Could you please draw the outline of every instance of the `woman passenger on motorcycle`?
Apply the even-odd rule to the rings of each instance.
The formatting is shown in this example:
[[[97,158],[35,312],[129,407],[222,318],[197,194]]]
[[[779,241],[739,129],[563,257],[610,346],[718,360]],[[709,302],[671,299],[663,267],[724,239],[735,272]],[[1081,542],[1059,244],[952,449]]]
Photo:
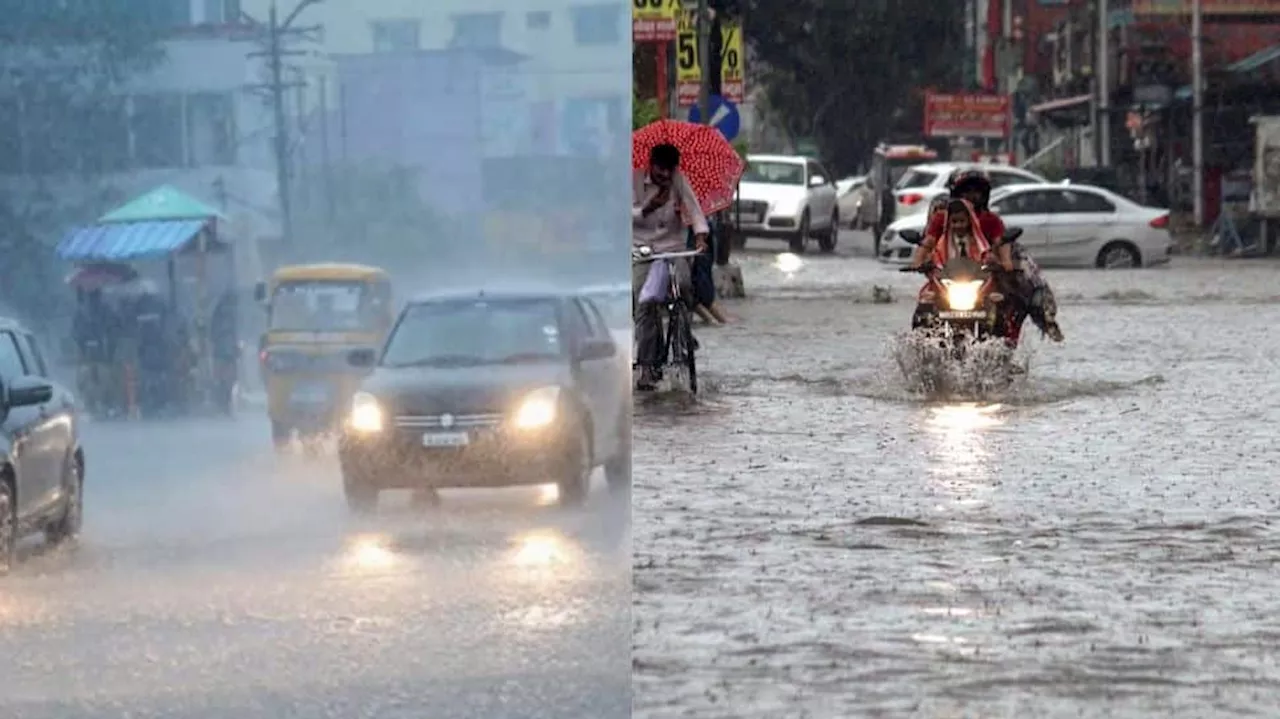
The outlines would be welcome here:
[[[1006,229],[1000,218],[987,207],[992,187],[985,173],[979,170],[959,170],[948,181],[948,190],[952,199],[966,201],[970,207],[973,221],[985,241],[992,247],[998,247]],[[924,240],[914,255],[911,266],[918,268],[933,254],[939,240],[946,232],[948,219],[953,213],[949,211],[946,215],[934,212],[926,229]],[[998,255],[994,258],[1007,268],[1012,270],[1012,259],[1006,251],[1003,257]]]

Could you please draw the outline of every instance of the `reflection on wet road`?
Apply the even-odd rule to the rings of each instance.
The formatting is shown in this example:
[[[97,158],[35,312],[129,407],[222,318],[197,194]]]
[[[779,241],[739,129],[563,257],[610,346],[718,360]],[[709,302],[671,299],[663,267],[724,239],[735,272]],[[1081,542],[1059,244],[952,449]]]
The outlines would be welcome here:
[[[886,341],[908,321],[914,282],[865,260],[809,257],[786,273],[767,255],[744,259],[751,299],[734,306],[740,325],[701,331],[709,391],[699,411],[675,415],[658,406],[645,410],[636,427],[635,717],[921,716],[926,717],[1157,717],[1272,716],[1280,682],[1274,648],[1280,629],[1273,607],[1280,590],[1280,494],[1275,485],[1275,428],[1280,421],[1275,265],[1185,263],[1148,272],[1054,272],[1068,344],[1056,346],[1030,339],[1031,376],[1004,396],[977,402],[926,400],[905,390]],[[874,284],[892,288],[898,303],[869,304]]]
[[[630,708],[630,669],[628,653],[629,534],[626,505],[608,497],[600,484],[589,507],[571,512],[551,506],[555,489],[446,494],[442,508],[416,512],[390,494],[379,516],[357,520],[347,515],[334,460],[273,456],[264,420],[248,419],[147,425],[105,424],[87,428],[86,526],[82,546],[75,552],[33,553],[0,586],[0,716],[24,719],[124,716],[216,718],[355,717],[626,717]]]

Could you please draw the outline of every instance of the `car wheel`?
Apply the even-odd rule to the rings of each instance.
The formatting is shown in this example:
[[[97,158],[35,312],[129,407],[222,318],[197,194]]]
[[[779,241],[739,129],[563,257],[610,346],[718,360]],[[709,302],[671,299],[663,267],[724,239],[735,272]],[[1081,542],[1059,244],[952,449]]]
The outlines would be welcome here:
[[[806,243],[811,231],[811,227],[809,211],[806,209],[802,214],[799,222],[799,226],[795,234],[790,238],[789,243],[790,250],[796,254],[804,254],[806,247]]]
[[[818,239],[820,251],[828,254],[834,252],[838,242],[839,230],[839,218],[837,212],[833,212],[831,218],[829,226],[825,232]]]
[[[290,428],[283,423],[273,420],[271,423],[271,431],[273,446],[278,450],[286,449],[292,437],[292,432]]]
[[[569,450],[570,454],[562,471],[563,475],[557,482],[559,504],[564,507],[577,507],[584,503],[588,495],[593,464],[590,442],[585,428],[579,423],[573,445]]]
[[[7,574],[11,568],[14,560],[17,538],[17,527],[16,506],[14,489],[9,476],[0,476],[0,575]]]
[[[1096,267],[1104,269],[1118,269],[1141,267],[1141,260],[1139,250],[1131,243],[1124,240],[1116,240],[1105,245],[1099,252],[1096,262]]]
[[[374,512],[377,508],[379,496],[379,490],[369,482],[343,473],[343,480],[344,495],[349,509],[352,513],[364,515]]]
[[[79,537],[83,519],[83,477],[78,462],[73,459],[65,463],[63,482],[63,489],[65,496],[63,515],[57,522],[46,529],[46,541],[53,546],[75,540]]]
[[[605,475],[608,488],[610,492],[619,495],[625,495],[630,492],[632,472],[631,416],[629,410],[620,421],[619,431],[622,435],[619,439],[618,451],[605,465]]]

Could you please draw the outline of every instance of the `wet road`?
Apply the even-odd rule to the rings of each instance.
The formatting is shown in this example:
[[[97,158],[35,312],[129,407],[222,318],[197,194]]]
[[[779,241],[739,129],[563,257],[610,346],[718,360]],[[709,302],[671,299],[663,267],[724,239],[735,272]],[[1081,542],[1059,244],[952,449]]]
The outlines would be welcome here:
[[[115,717],[266,718],[579,717],[590,719],[627,717],[630,709],[629,616],[630,547],[626,503],[611,500],[600,484],[589,507],[573,512],[555,509],[539,490],[447,494],[442,508],[422,513],[389,494],[378,517],[356,520],[347,516],[334,460],[273,456],[265,421],[255,417],[232,421],[198,421],[143,425],[103,424],[87,427],[86,527],[79,551],[36,552],[0,583],[0,716],[11,719]]]
[[[807,257],[799,269],[758,252],[742,258],[750,300],[729,306],[742,323],[700,332],[709,393],[696,410],[678,411],[669,402],[644,407],[636,428],[635,717],[1271,717],[1280,688],[1276,596],[1280,595],[1280,492],[1275,481],[1280,305],[1280,263],[1182,262],[1155,270],[1053,272],[1067,344],[1030,340],[1028,381],[984,402],[932,401],[906,390],[889,338],[908,322],[916,282],[864,259]],[[893,288],[897,304],[870,304],[875,285]]]

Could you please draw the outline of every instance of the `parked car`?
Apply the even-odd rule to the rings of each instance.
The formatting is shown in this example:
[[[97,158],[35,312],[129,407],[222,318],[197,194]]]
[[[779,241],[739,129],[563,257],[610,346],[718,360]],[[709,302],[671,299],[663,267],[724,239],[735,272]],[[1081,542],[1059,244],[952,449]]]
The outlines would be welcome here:
[[[815,160],[798,156],[752,155],[747,158],[748,166],[739,187],[739,196],[729,215],[738,225],[733,241],[740,249],[748,237],[782,239],[788,241],[791,252],[804,253],[809,238],[816,238],[821,252],[833,252],[838,240],[840,217],[834,178]]]
[[[381,351],[353,350],[348,357],[354,366],[373,368],[354,397],[339,442],[339,457],[347,502],[358,513],[375,508],[381,490],[557,484],[561,504],[577,505],[586,499],[594,467],[603,466],[609,488],[624,492],[630,485],[631,432],[630,373],[621,366],[622,357],[597,303],[581,295],[475,292],[442,294],[413,301],[404,306]]]
[[[918,165],[907,170],[894,186],[895,220],[899,220],[924,212],[935,197],[946,192],[946,181],[956,170],[973,168],[985,170],[994,189],[1010,185],[1035,183],[1050,184],[1050,180],[1031,172],[1006,165],[943,162]]]
[[[13,564],[17,542],[32,533],[43,532],[48,542],[54,544],[74,540],[80,532],[83,513],[83,481],[85,458],[79,443],[78,411],[72,394],[51,379],[43,356],[33,335],[18,323],[0,318],[0,446],[4,452],[0,456],[0,573],[7,572]]]
[[[1147,266],[1168,262],[1172,253],[1172,239],[1169,229],[1169,210],[1140,205],[1108,190],[1096,186],[1026,184],[1007,186],[993,192],[990,206],[1007,225],[1022,228],[1023,234],[1019,241],[1039,264],[1048,267],[1088,267],[1111,268]],[[916,214],[893,223],[884,235],[879,259],[886,263],[907,264],[915,248],[900,237],[900,231],[908,229],[924,232],[927,221],[926,214]]]
[[[867,176],[856,176],[841,180],[836,183],[837,189],[839,216],[851,229],[859,230],[873,226],[875,213],[873,209],[874,201],[874,193],[869,189]]]

